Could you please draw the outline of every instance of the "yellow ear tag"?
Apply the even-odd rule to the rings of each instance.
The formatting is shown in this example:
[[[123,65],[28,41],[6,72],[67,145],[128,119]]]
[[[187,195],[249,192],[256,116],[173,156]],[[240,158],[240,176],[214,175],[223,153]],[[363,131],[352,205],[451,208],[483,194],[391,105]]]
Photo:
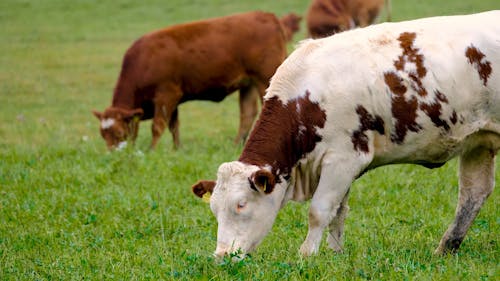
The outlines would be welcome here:
[[[134,122],[138,122],[140,119],[140,117],[138,116],[134,116],[133,120]]]
[[[210,202],[211,193],[209,192],[205,192],[207,193],[203,194],[202,198],[203,202],[207,203],[211,203]]]

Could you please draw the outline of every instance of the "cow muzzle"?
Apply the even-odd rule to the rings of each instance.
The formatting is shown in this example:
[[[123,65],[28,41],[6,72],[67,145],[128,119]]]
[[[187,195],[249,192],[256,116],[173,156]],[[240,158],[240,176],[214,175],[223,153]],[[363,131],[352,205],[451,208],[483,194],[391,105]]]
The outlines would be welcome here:
[[[217,245],[216,251],[214,252],[214,256],[218,259],[222,259],[225,257],[229,257],[233,261],[238,261],[244,258],[245,258],[246,254],[245,251],[238,246],[225,244],[226,243],[220,243],[220,241]]]
[[[225,257],[223,256],[227,255],[232,252],[232,247],[229,245],[225,243],[221,242],[217,242],[217,246],[215,251],[214,254],[215,257],[220,258]]]
[[[222,243],[218,243],[217,246],[215,253],[214,251],[214,256],[219,260],[225,257],[230,257],[233,262],[242,260],[243,259],[248,255],[248,253],[252,252],[255,247],[255,244],[248,248],[234,245],[236,244],[230,245]]]

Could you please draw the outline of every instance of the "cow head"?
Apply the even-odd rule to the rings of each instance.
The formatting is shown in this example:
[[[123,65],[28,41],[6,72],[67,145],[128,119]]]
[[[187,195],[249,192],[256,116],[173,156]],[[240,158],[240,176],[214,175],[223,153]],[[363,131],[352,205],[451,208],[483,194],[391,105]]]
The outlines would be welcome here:
[[[285,31],[286,41],[291,41],[294,34],[299,30],[300,26],[300,22],[302,19],[302,17],[294,13],[289,13],[280,18],[280,21]]]
[[[213,192],[210,198],[210,207],[218,222],[216,256],[220,257],[226,254],[237,252],[243,256],[253,250],[263,239],[272,227],[278,212],[282,205],[287,187],[286,183],[277,183],[275,177],[268,169],[235,161],[222,164],[219,168],[216,182],[200,181],[192,187],[193,191],[197,196],[201,197],[207,192]]]
[[[93,111],[93,114],[100,120],[100,132],[107,145],[109,150],[123,147],[129,138],[135,139],[137,132],[139,121],[143,114],[143,110],[139,108],[131,110],[111,107],[102,112]]]

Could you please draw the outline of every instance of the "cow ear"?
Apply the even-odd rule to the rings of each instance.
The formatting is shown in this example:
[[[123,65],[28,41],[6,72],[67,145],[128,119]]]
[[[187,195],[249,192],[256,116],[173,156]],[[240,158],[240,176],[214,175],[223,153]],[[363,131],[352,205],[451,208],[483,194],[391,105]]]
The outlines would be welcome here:
[[[192,188],[192,192],[197,196],[201,198],[203,198],[206,193],[212,194],[210,193],[212,193],[216,183],[215,181],[205,180],[201,180],[199,181],[190,188]]]
[[[93,110],[92,111],[93,115],[100,120],[102,120],[103,116],[103,113]]]
[[[251,188],[255,188],[265,193],[266,194],[268,194],[272,192],[276,183],[275,178],[275,177],[272,173],[267,170],[263,169],[261,169],[252,174],[252,175],[249,179],[251,187]]]
[[[123,119],[128,120],[130,120],[139,121],[140,119],[143,115],[144,114],[143,109],[139,108],[135,108],[137,109],[129,110],[125,111],[123,114]]]

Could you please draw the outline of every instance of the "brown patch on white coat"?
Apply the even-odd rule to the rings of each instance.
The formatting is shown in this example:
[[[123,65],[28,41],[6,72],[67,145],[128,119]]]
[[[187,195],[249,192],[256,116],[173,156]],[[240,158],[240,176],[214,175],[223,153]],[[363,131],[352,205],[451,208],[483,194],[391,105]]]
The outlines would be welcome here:
[[[425,59],[423,54],[414,45],[416,37],[416,33],[410,32],[405,32],[400,34],[398,39],[403,52],[394,63],[395,71],[391,71],[384,73],[385,82],[393,94],[392,99],[392,113],[395,120],[395,129],[391,137],[391,141],[398,144],[402,144],[406,136],[409,131],[417,133],[422,129],[421,125],[416,122],[419,115],[419,110],[426,114],[437,127],[441,127],[447,132],[450,128],[449,124],[441,116],[441,111],[442,103],[448,103],[447,97],[437,89],[434,90],[434,97],[431,103],[426,102],[422,99],[428,96],[429,92],[423,85],[422,79],[424,79],[427,73],[424,63]],[[412,95],[408,91],[408,87],[403,84],[404,79],[403,76],[407,76],[411,82],[410,87],[417,95]],[[449,122],[456,124],[456,113],[454,110]]]
[[[480,77],[483,82],[483,86],[487,86],[488,79],[491,74],[492,70],[491,63],[490,61],[486,60],[484,53],[483,53],[471,44],[471,46],[467,48],[466,52],[465,54],[468,59],[470,64],[474,66],[477,70]]]
[[[263,168],[248,177],[251,189],[259,186],[266,194],[271,193],[276,183],[289,179],[292,168],[308,153],[314,150],[316,143],[322,140],[317,128],[323,128],[326,120],[326,114],[319,104],[309,100],[310,92],[307,91],[304,96],[291,100],[284,104],[276,96],[266,100],[259,118],[256,123],[239,159],[240,162]],[[192,186],[193,193],[201,198],[206,193],[212,193],[215,181],[202,180]],[[276,155],[276,151],[281,152]]]
[[[360,124],[358,130],[354,131],[351,137],[351,142],[352,140],[355,149],[367,153],[369,152],[368,143],[369,139],[365,133],[368,130],[376,131],[383,136],[385,134],[384,121],[379,115],[373,116],[368,112],[366,108],[361,105],[357,105],[356,112],[359,117],[359,122]]]
[[[307,91],[303,96],[290,100],[284,105],[278,97],[272,97],[266,100],[259,118],[256,123],[239,159],[243,163],[251,164],[261,167],[271,167],[271,171],[279,183],[279,176],[288,177],[292,169],[300,159],[313,150],[317,142],[321,141],[321,136],[317,133],[317,128],[323,128],[326,120],[326,115],[317,102],[311,102],[309,98],[310,92]],[[276,151],[280,152],[278,155]]]

